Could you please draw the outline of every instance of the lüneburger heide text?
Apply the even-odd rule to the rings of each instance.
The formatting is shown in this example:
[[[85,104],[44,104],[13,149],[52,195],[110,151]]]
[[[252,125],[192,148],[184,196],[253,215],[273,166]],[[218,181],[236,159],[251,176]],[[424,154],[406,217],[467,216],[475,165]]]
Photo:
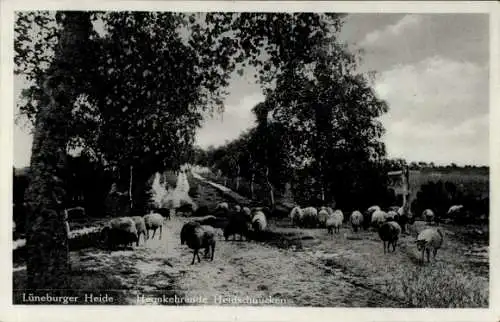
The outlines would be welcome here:
[[[47,293],[44,295],[35,295],[31,293],[22,293],[22,302],[25,304],[93,304],[91,303],[98,304],[96,303],[108,304],[106,303],[112,304],[115,299],[107,294],[100,294],[87,293],[82,296],[54,296]]]

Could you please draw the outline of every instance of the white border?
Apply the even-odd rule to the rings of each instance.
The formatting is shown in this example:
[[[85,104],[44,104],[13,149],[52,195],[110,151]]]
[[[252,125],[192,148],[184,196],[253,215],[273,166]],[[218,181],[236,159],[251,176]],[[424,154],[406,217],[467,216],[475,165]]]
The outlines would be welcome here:
[[[498,95],[500,91],[499,50],[499,4],[494,2],[438,1],[433,2],[373,1],[351,2],[305,1],[183,1],[90,1],[86,0],[72,1],[43,1],[1,0],[1,98],[0,119],[4,124],[0,124],[0,145],[2,149],[0,153],[0,206],[2,261],[0,268],[0,276],[5,276],[4,283],[0,291],[0,321],[29,321],[34,319],[38,321],[95,321],[118,318],[119,319],[151,321],[163,318],[167,320],[212,321],[230,320],[235,321],[294,321],[317,320],[368,321],[500,321],[500,313],[497,307],[500,303],[498,274],[493,267],[499,267],[499,253],[500,239],[492,227],[499,227],[500,220],[496,215],[500,209],[500,188],[499,184],[500,172],[500,135],[496,129],[500,123],[500,100]],[[11,203],[13,135],[13,64],[13,14],[15,10],[145,10],[200,11],[310,11],[411,13],[490,13],[490,197],[491,201],[490,220],[490,309],[461,309],[457,310],[427,309],[379,309],[357,308],[342,309],[334,308],[290,308],[250,307],[241,308],[219,307],[193,307],[87,306],[12,306],[12,301],[11,218]]]

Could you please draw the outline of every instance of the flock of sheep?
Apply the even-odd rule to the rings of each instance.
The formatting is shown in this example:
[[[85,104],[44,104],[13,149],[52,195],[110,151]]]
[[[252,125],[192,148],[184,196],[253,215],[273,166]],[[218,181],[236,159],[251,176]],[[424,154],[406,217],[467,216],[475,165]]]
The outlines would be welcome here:
[[[390,207],[387,211],[383,211],[379,206],[371,206],[363,213],[357,210],[353,211],[349,219],[351,225],[354,232],[356,232],[362,227],[366,230],[370,227],[377,229],[379,236],[383,243],[384,253],[389,252],[391,246],[394,253],[397,243],[401,234],[407,230],[407,224],[414,224],[414,219],[409,210],[404,207]],[[302,209],[299,207],[294,207],[289,216],[292,224],[301,227],[323,227],[327,229],[328,233],[333,234],[334,231],[338,233],[344,221],[344,216],[341,210],[334,210],[329,207],[322,207],[318,210],[313,207],[309,207]],[[439,228],[427,228],[420,232],[417,237],[416,242],[418,249],[422,254],[422,262],[424,259],[424,254],[427,253],[427,261],[430,261],[430,252],[432,251],[435,259],[437,251],[443,245],[443,234]],[[433,210],[427,209],[423,213],[424,218],[428,219],[434,216]]]
[[[190,221],[184,224],[181,230],[181,245],[186,245],[193,250],[192,265],[197,257],[200,263],[199,249],[205,249],[205,256],[213,260],[217,236],[216,221],[220,218],[228,219],[223,230],[223,235],[226,241],[233,235],[233,241],[238,234],[240,239],[250,240],[253,234],[257,234],[267,229],[267,216],[269,209],[265,207],[248,208],[237,205],[230,206],[226,201],[217,205],[214,212],[210,216],[206,206],[199,207]],[[414,220],[409,211],[403,207],[391,207],[385,212],[378,206],[372,206],[363,213],[357,210],[353,211],[348,220],[354,232],[362,228],[366,230],[371,227],[377,230],[379,236],[383,243],[384,253],[396,250],[396,246],[401,234],[405,232],[408,224],[413,224]],[[134,242],[138,245],[142,234],[144,241],[150,238],[150,230],[154,239],[156,231],[159,230],[159,240],[162,236],[162,228],[165,220],[171,216],[152,211],[144,216],[125,217],[115,218],[109,221],[102,230],[102,238],[110,249],[120,245],[129,245]],[[301,208],[297,206],[289,212],[289,217],[293,225],[298,227],[317,228],[326,228],[329,234],[338,233],[344,222],[344,214],[340,209],[334,210],[329,207],[316,208],[312,207]],[[426,228],[417,235],[416,243],[423,260],[426,253],[429,262],[431,251],[435,259],[437,251],[443,244],[443,234],[439,228]],[[426,218],[433,215],[432,211],[428,209],[422,214]]]

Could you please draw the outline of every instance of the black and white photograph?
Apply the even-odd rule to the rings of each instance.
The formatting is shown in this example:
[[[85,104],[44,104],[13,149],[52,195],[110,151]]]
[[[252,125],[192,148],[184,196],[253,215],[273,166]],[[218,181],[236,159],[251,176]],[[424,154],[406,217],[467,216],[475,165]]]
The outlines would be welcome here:
[[[175,306],[365,308],[490,308],[490,118],[491,36],[489,7],[471,12],[432,12],[348,11],[302,4],[302,10],[277,4],[275,10],[264,10],[247,3],[247,11],[228,6],[225,10],[198,9],[194,1],[188,10],[175,10],[162,3],[162,10],[134,7],[86,10],[46,9],[12,11],[12,86],[13,104],[1,108],[11,110],[13,153],[8,173],[12,180],[9,200],[12,279],[12,305],[120,305]]]

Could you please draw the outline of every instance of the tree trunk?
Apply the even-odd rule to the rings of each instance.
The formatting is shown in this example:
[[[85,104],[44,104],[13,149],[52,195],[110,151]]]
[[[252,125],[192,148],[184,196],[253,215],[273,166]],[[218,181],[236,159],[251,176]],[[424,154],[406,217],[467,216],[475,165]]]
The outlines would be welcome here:
[[[132,191],[133,183],[133,165],[131,165],[130,168],[130,173],[129,188],[129,192],[130,208],[132,211],[133,207],[133,195]]]
[[[265,178],[266,176],[266,182],[269,190],[271,206],[274,207],[275,203],[274,194],[274,190],[272,185],[270,181],[269,180],[269,167],[266,167],[266,173]]]
[[[250,186],[251,198],[253,200],[255,199],[254,190],[254,182],[255,174],[252,173],[251,178]]]
[[[30,167],[32,181],[26,192],[26,199],[29,207],[26,226],[27,276],[27,289],[34,294],[50,291],[51,296],[65,294],[70,287],[69,278],[70,267],[65,215],[66,192],[63,185],[64,171],[66,164],[66,148],[68,140],[68,121],[71,117],[71,111],[76,94],[76,82],[82,69],[78,69],[85,57],[80,54],[91,29],[90,16],[88,12],[66,12],[58,44],[55,49],[53,62],[47,71],[45,80],[39,79],[37,83],[42,89],[44,94],[40,101],[40,108],[36,117]],[[59,12],[55,17],[61,17]]]
[[[238,164],[237,169],[237,173],[236,184],[236,188],[237,192],[239,190],[240,180],[240,167]]]

